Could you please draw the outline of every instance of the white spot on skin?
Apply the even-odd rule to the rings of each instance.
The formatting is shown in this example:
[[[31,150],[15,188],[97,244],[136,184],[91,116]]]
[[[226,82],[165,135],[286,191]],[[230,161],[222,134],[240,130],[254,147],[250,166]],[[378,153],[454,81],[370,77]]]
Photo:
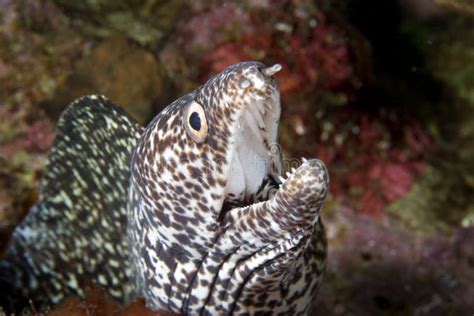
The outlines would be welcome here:
[[[98,278],[98,281],[100,284],[105,286],[106,284],[107,286],[107,281],[104,275],[100,274],[99,273],[97,280]]]
[[[78,284],[76,277],[72,274],[69,274],[69,279],[67,283],[68,286],[73,289],[77,289],[79,287]]]

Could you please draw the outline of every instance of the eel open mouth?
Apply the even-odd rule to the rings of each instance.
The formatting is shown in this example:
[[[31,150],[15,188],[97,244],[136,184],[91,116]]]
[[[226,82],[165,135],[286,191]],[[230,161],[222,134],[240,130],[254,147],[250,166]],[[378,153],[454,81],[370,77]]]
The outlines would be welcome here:
[[[248,79],[248,83],[243,83],[258,87],[258,91],[263,93],[248,92],[247,102],[241,112],[235,134],[235,147],[226,189],[226,201],[244,201],[251,195],[257,192],[265,179],[270,175],[275,178],[279,175],[280,165],[279,149],[277,144],[278,128],[280,113],[280,102],[278,85],[272,75],[281,69],[281,65],[277,64],[273,66],[261,69],[259,75]]]

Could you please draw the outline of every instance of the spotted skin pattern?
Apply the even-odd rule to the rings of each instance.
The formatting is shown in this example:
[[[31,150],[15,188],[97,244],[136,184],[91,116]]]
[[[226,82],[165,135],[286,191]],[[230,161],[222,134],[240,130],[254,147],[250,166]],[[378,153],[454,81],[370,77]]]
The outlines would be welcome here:
[[[112,297],[119,299],[132,290],[129,279],[131,278],[128,260],[124,260],[128,250],[128,242],[126,238],[127,204],[127,194],[130,175],[129,164],[131,152],[142,132],[142,128],[129,119],[125,112],[104,98],[96,95],[82,98],[71,104],[61,117],[58,123],[56,139],[49,155],[40,187],[39,203],[34,206],[21,224],[14,231],[9,247],[0,265],[0,301],[13,292],[4,285],[10,279],[14,289],[15,299],[20,297],[33,299],[38,309],[48,304],[56,304],[68,294],[84,295],[82,288],[82,282],[89,278],[106,288]]]
[[[278,84],[264,64],[254,62],[246,62],[231,66],[195,90],[170,104],[144,130],[103,97],[85,97],[70,106],[59,121],[58,134],[43,178],[40,201],[16,230],[4,260],[0,262],[0,283],[11,278],[17,292],[44,305],[59,302],[67,293],[83,296],[82,281],[88,277],[103,286],[114,298],[125,303],[138,296],[145,297],[149,308],[191,315],[244,314],[304,315],[308,313],[325,267],[326,251],[325,233],[319,214],[328,190],[328,172],[320,160],[308,160],[281,181],[281,154],[275,145],[280,111]],[[209,129],[203,142],[197,142],[185,128],[185,111],[193,102],[202,106]],[[235,173],[235,162],[250,153],[265,157],[264,172],[251,172],[248,167]],[[262,111],[260,129],[250,136],[247,118],[263,108],[264,103],[269,111]],[[244,174],[246,183],[241,191],[229,184],[241,183],[240,173]]]

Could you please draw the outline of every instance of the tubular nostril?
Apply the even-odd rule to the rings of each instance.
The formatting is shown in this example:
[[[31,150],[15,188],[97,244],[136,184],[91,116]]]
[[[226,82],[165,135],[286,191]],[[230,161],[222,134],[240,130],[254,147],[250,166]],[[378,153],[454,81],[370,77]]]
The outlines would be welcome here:
[[[280,71],[282,68],[281,64],[276,64],[272,66],[264,68],[261,70],[264,75],[269,77]]]

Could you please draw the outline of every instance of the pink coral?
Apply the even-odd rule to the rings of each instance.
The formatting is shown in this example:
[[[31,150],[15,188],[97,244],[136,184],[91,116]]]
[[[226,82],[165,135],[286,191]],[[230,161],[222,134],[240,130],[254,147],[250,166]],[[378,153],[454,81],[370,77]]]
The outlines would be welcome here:
[[[335,142],[335,133],[340,132],[344,129],[344,119],[337,121],[333,135],[319,145],[316,152],[316,157],[324,160],[330,170],[334,170],[331,185],[331,192],[336,196],[348,196],[351,204],[362,213],[380,216],[384,214],[385,206],[401,198],[409,192],[417,176],[425,171],[426,164],[424,160],[425,155],[433,150],[432,142],[426,131],[418,123],[410,123],[403,129],[402,138],[402,143],[391,141],[398,136],[395,131],[382,124],[379,118],[370,118],[367,114],[357,114],[355,125],[358,129],[358,134],[351,133],[342,145]],[[343,166],[344,172],[338,172],[339,166]],[[341,112],[339,118],[346,117]],[[378,146],[385,143],[386,148]]]
[[[18,151],[34,152],[45,153],[51,147],[54,139],[54,130],[43,120],[41,121],[36,121],[29,125],[25,125],[22,133],[0,146],[0,153],[4,155],[8,160]]]
[[[205,33],[210,33],[204,37],[195,33],[192,42],[199,43],[201,47],[208,47],[201,56],[201,78],[205,78],[211,73],[215,73],[236,62],[251,59],[263,60],[267,64],[278,62],[283,65],[283,70],[277,75],[281,85],[281,91],[283,95],[290,94],[311,89],[343,90],[350,86],[353,75],[351,64],[351,50],[344,31],[335,24],[329,23],[322,12],[318,13],[316,26],[309,26],[306,22],[304,27],[292,30],[287,34],[283,34],[262,18],[262,14],[238,15],[231,20],[238,26],[234,31],[236,38],[230,42],[226,41],[222,34],[223,27],[220,22],[226,15],[228,10],[234,11],[238,9],[232,6],[224,9],[214,9],[193,19],[193,23],[207,25]],[[297,16],[292,18],[297,20]]]

